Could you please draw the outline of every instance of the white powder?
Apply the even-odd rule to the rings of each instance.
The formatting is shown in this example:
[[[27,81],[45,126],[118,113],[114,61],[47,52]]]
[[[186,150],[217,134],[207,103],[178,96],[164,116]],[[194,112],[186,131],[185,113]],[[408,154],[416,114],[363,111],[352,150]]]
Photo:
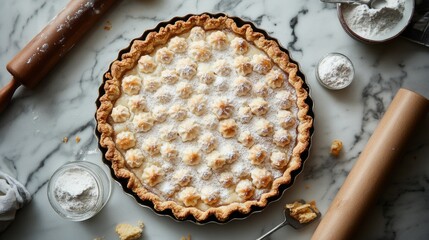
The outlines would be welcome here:
[[[224,59],[229,62],[232,69],[228,77],[217,76],[215,81],[208,86],[200,81],[197,76],[192,80],[181,79],[174,85],[163,84],[162,88],[171,93],[173,97],[171,101],[163,105],[169,110],[175,104],[188,105],[188,99],[181,99],[176,93],[176,86],[182,82],[191,83],[195,91],[207,88],[207,92],[203,93],[207,100],[207,115],[211,114],[212,101],[221,97],[225,97],[231,100],[234,107],[234,117],[242,105],[248,105],[251,100],[256,98],[256,94],[252,91],[248,96],[237,97],[234,91],[232,82],[239,76],[232,66],[236,55],[231,51],[217,51],[213,50],[211,59],[206,62],[198,62],[198,73],[213,69],[214,63],[219,59]],[[160,155],[148,157],[143,164],[141,168],[151,164],[162,166],[165,173],[163,182],[153,187],[147,186],[150,190],[169,200],[174,200],[174,197],[167,197],[167,192],[174,191],[172,178],[174,169],[185,169],[193,173],[192,186],[199,190],[208,185],[220,190],[220,194],[231,197],[224,198],[220,204],[229,204],[235,193],[226,188],[218,181],[221,171],[213,171],[209,181],[203,180],[203,176],[209,169],[206,162],[207,153],[201,153],[201,164],[194,166],[188,166],[178,159],[172,164],[172,169],[168,166]],[[205,119],[188,112],[187,118],[193,118],[201,127],[200,135],[210,131],[218,141],[218,146],[216,150],[221,152],[227,146],[231,146],[239,152],[239,158],[232,164],[227,164],[222,168],[224,172],[232,172],[237,175],[245,173],[249,174],[251,170],[255,168],[247,158],[249,149],[245,147],[237,141],[237,137],[226,139],[216,130],[205,129]],[[272,137],[262,137],[255,133],[255,123],[262,117],[254,116],[250,122],[246,124],[236,120],[239,132],[250,131],[256,144],[260,144],[270,154],[275,150],[285,152],[289,160],[293,152],[293,147],[286,150],[275,145],[272,141]],[[273,123],[278,128],[276,100],[275,96],[277,91],[284,90],[292,93],[295,91],[292,85],[286,83],[283,87],[275,90],[269,88],[269,94],[265,99],[270,105],[270,109],[264,118]],[[168,116],[165,122],[155,124],[150,131],[143,134],[136,133],[137,146],[141,145],[146,138],[159,138],[160,127],[167,125],[177,129],[181,123]],[[188,52],[183,53],[175,53],[175,57],[171,64],[159,67],[154,73],[144,74],[138,71],[137,66],[127,74],[139,74],[142,79],[159,76],[164,68],[173,69],[179,60],[188,57]],[[180,153],[179,157],[186,148],[198,147],[196,140],[184,142],[179,137],[172,142]],[[261,168],[265,168],[273,174],[273,178],[279,178],[284,172],[271,166],[269,160],[265,160]],[[116,123],[112,126],[118,132],[133,128],[137,132],[131,121]],[[259,74],[253,72],[246,77],[254,85],[259,82],[264,81],[264,77]],[[287,130],[292,136],[290,146],[295,146],[298,122]],[[144,94],[148,106],[157,106],[160,102],[151,94]],[[253,45],[249,44],[249,50],[244,56],[252,58],[253,54],[264,53]],[[130,97],[124,94],[116,101],[116,105],[126,105]],[[255,192],[253,198],[258,199],[262,193],[269,190],[265,188]],[[294,102],[289,110],[297,116],[298,108]],[[226,32],[230,42],[236,35],[230,32]],[[191,40],[187,33],[182,35],[187,41],[189,47]],[[137,176],[141,176],[142,169],[132,169]],[[278,66],[274,65],[273,70],[281,70]],[[134,113],[130,112],[130,120],[134,118]],[[207,31],[206,36],[210,35],[212,31]],[[208,206],[197,206],[202,209]],[[291,99],[296,100],[293,94]]]
[[[344,19],[346,23],[352,31],[361,36],[365,38],[371,38],[384,35],[389,33],[400,21],[403,17],[404,8],[405,0],[385,0],[380,8],[374,9],[365,4],[347,4],[342,8],[343,12]]]
[[[323,59],[320,63],[318,67],[318,74],[320,81],[326,85],[330,88],[335,89],[340,89],[345,87],[350,84],[354,77],[354,73],[352,64],[349,59],[342,55],[329,55]]]
[[[94,208],[95,204],[96,205],[99,194],[96,181],[92,175],[82,168],[76,167],[77,168],[72,168],[66,171],[60,176],[58,178],[54,186],[54,194],[56,199],[61,207],[65,210],[69,212],[78,213],[84,213]]]

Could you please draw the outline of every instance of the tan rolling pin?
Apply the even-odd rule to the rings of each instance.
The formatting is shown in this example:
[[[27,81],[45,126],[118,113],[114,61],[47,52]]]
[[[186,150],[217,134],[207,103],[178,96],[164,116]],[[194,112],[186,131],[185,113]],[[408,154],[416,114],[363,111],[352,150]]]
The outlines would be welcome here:
[[[332,203],[327,212],[321,221],[311,239],[314,240],[345,240],[352,239],[352,235],[359,226],[360,222],[369,209],[375,204],[377,197],[380,192],[382,185],[409,139],[414,129],[427,113],[429,109],[429,100],[422,96],[412,91],[401,88],[397,93],[367,144]]]
[[[117,0],[71,0],[65,8],[35,37],[8,63],[7,70],[12,74],[13,78],[10,83],[0,90],[0,112],[2,112],[8,105],[16,89],[21,85],[30,88],[34,87],[82,37]]]

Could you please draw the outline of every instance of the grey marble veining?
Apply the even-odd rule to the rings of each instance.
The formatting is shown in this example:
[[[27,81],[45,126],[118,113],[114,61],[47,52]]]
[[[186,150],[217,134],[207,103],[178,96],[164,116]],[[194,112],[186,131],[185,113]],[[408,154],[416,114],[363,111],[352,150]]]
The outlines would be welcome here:
[[[315,199],[323,215],[327,209],[397,90],[409,79],[427,80],[429,72],[429,50],[400,38],[388,43],[379,45],[365,45],[350,38],[342,29],[337,19],[335,7],[315,0],[263,1],[253,0],[231,1],[205,1],[129,0],[119,2],[44,80],[36,89],[19,89],[12,104],[0,117],[0,169],[14,176],[26,186],[33,195],[33,202],[18,212],[17,219],[4,233],[0,234],[0,239],[56,239],[60,236],[64,239],[92,239],[96,237],[115,240],[114,226],[122,221],[136,224],[141,219],[146,225],[143,239],[177,239],[190,233],[193,239],[254,239],[283,220],[282,208],[284,204],[298,198]],[[133,38],[139,37],[145,29],[153,28],[158,22],[177,16],[205,12],[223,12],[251,21],[274,37],[290,51],[292,58],[298,62],[311,88],[311,95],[315,103],[315,131],[310,155],[302,172],[280,200],[271,204],[261,212],[252,215],[245,220],[236,220],[224,225],[211,224],[200,226],[187,222],[178,223],[167,217],[156,216],[150,209],[140,207],[115,184],[110,201],[96,217],[84,222],[69,222],[60,218],[50,207],[46,195],[46,184],[53,172],[65,162],[77,160],[91,161],[103,166],[94,133],[95,102],[103,74],[120,49],[125,48]],[[374,208],[369,209],[355,239],[429,239],[429,160],[429,116],[426,116],[411,139],[404,155],[400,158]],[[2,67],[65,6],[67,1],[28,0],[22,1],[5,0],[0,5],[0,62]],[[356,69],[356,79],[348,89],[336,92],[323,89],[314,78],[314,69],[319,59],[329,52],[340,52],[350,57]],[[309,239],[316,228],[317,223],[298,231],[286,227],[273,234],[270,239]],[[332,158],[329,154],[330,143],[335,137],[344,141],[344,150],[338,158]],[[5,68],[0,68],[0,85],[5,85],[11,78]],[[107,21],[111,21],[112,29],[108,31],[103,29]],[[62,143],[63,136],[70,138],[68,143]],[[78,144],[74,139],[77,135],[82,139]]]

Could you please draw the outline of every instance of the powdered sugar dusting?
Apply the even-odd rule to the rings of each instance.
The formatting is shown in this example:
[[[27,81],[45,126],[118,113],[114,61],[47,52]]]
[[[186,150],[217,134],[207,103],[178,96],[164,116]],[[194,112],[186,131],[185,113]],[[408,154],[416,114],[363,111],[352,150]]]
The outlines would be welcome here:
[[[179,78],[178,82],[172,83],[162,83],[162,91],[171,93],[171,100],[166,103],[160,103],[155,94],[141,90],[140,92],[145,98],[149,108],[162,104],[168,109],[177,104],[188,108],[189,99],[182,99],[176,92],[176,87],[182,82],[190,83],[193,89],[193,95],[202,94],[206,102],[206,112],[199,117],[188,111],[187,118],[192,118],[200,127],[199,136],[211,132],[218,142],[216,150],[222,154],[228,153],[228,146],[232,146],[238,153],[238,159],[226,164],[220,169],[212,170],[208,168],[206,159],[209,154],[200,151],[202,162],[195,166],[189,166],[183,163],[180,158],[184,150],[190,147],[199,147],[198,138],[192,141],[184,142],[179,137],[171,142],[179,152],[179,159],[172,163],[174,167],[166,170],[163,182],[152,188],[144,185],[149,189],[160,195],[165,199],[180,202],[173,194],[172,198],[166,193],[172,191],[172,173],[178,169],[186,169],[191,172],[193,178],[190,185],[200,191],[203,186],[210,185],[219,190],[221,198],[220,206],[236,201],[241,201],[235,193],[235,186],[241,178],[250,178],[249,172],[256,167],[248,159],[248,149],[236,140],[242,131],[249,131],[254,138],[255,144],[260,144],[268,153],[268,157],[259,168],[265,168],[271,172],[274,179],[282,176],[283,172],[272,167],[269,160],[270,153],[275,150],[285,152],[284,148],[277,147],[273,142],[273,136],[264,137],[257,135],[255,129],[255,123],[263,117],[275,125],[275,130],[283,128],[278,123],[276,115],[280,107],[279,102],[275,97],[277,91],[285,90],[292,93],[292,99],[296,100],[294,88],[287,82],[282,87],[275,90],[268,88],[268,95],[265,99],[269,104],[269,111],[264,116],[255,116],[247,123],[242,123],[238,115],[239,108],[247,105],[258,96],[251,90],[247,96],[237,96],[235,91],[233,82],[239,76],[233,66],[234,58],[239,56],[229,49],[222,51],[212,49],[212,56],[208,62],[198,62],[197,75],[190,80]],[[218,130],[207,128],[207,116],[214,115],[212,111],[212,104],[219,98],[228,98],[234,107],[232,117],[238,125],[238,132],[234,138],[224,138]],[[189,58],[188,50],[183,53],[175,53],[173,61],[169,64],[165,65],[158,62],[155,72],[147,74],[139,72],[137,66],[125,75],[140,75],[144,86],[145,79],[154,78],[160,79],[161,72],[167,69],[174,70],[177,63],[180,59]],[[225,59],[232,70],[228,76],[217,75],[214,83],[206,84],[199,80],[198,74],[213,71],[213,64],[219,59]],[[164,126],[172,126],[172,129],[178,129],[183,122],[168,117],[165,122],[155,124],[149,132],[136,134],[137,143],[136,147],[140,148],[147,138],[159,138],[160,129]],[[148,157],[140,169],[133,169],[138,177],[146,166],[155,165],[162,166],[165,161],[159,156]],[[218,180],[222,172],[232,172],[234,176],[234,185],[226,189]],[[132,120],[135,113],[131,112],[130,119],[124,123],[116,123],[112,124],[116,132],[128,129],[134,131]],[[245,77],[254,85],[259,82],[265,81],[264,75],[253,72]],[[296,146],[297,123],[287,130],[292,137],[291,146]],[[244,55],[251,59],[254,54],[265,54],[250,43],[250,50]],[[129,96],[124,94],[116,101],[115,105],[127,105]],[[253,199],[259,198],[263,192],[268,192],[268,188],[256,190]],[[290,110],[296,116],[298,109],[294,100]],[[292,154],[293,147],[286,147],[286,153],[289,159]],[[226,31],[229,43],[235,38],[234,34]],[[180,36],[186,38],[189,46],[192,41],[187,34]],[[205,181],[207,169],[213,173]],[[208,206],[200,203],[198,207],[205,210]],[[282,71],[275,64],[272,69]],[[206,37],[212,32],[208,31]],[[155,57],[155,52],[150,55]]]

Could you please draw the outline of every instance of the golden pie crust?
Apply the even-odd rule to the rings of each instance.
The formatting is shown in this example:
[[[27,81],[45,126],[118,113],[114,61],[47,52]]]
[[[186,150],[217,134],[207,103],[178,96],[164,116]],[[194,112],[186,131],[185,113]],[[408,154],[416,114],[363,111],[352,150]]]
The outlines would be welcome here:
[[[262,33],[254,31],[249,24],[238,26],[234,20],[226,16],[214,17],[204,14],[190,17],[185,21],[180,20],[160,28],[159,32],[150,32],[144,40],[134,40],[129,51],[121,55],[120,60],[114,61],[105,75],[104,94],[99,98],[100,104],[96,114],[101,147],[107,149],[105,156],[117,177],[128,180],[127,186],[142,200],[152,202],[156,211],[171,210],[174,217],[180,220],[191,216],[201,223],[213,216],[220,222],[228,220],[233,212],[250,213],[252,206],[265,207],[271,198],[279,195],[280,185],[291,183],[291,173],[301,167],[302,162],[301,155],[309,146],[312,121],[306,101],[308,93],[303,87],[303,80],[297,75],[298,65],[289,61],[289,55],[282,51],[276,41],[267,39]],[[216,77],[232,81],[225,81],[238,100],[252,93],[254,97],[240,107],[233,107],[230,98],[205,99],[208,89],[193,89],[192,81],[201,81],[208,85],[214,82]],[[214,51],[230,51],[239,56],[232,62],[219,60],[212,66],[216,74],[208,72],[199,72],[199,63],[208,61]],[[147,74],[157,71],[157,64],[164,66],[173,63],[175,57],[184,55],[189,47],[188,54],[192,62],[185,56],[175,62],[177,74],[171,74],[171,69],[158,78],[146,78]],[[144,101],[145,94],[158,100],[161,105],[177,98],[189,102],[189,111],[185,112],[180,104],[164,107]],[[155,189],[166,181],[175,181],[177,189],[168,192]],[[253,83],[245,78],[257,73],[267,84]],[[242,57],[249,47],[259,49],[252,58]],[[175,84],[176,92],[170,92],[162,89],[162,84]],[[192,47],[177,36],[183,36],[191,32]],[[127,108],[118,103],[123,95],[130,95]],[[241,162],[246,160],[252,171],[239,170]],[[157,124],[161,124],[159,138],[152,137]],[[232,70],[241,76],[234,79],[227,79]],[[175,149],[174,141],[185,145],[186,149]],[[164,158],[167,168],[152,159]],[[274,112],[271,121],[264,118],[269,111]],[[252,124],[254,132],[244,128],[245,124]],[[291,101],[285,101],[285,96],[290,96],[294,110],[290,110]],[[199,118],[203,119],[204,126],[194,121]],[[219,83],[215,91],[225,91]],[[264,101],[270,94],[277,94],[271,97],[271,101]],[[198,167],[198,171],[189,173],[192,167]],[[233,200],[225,200],[230,194],[234,196]],[[139,73],[132,75],[133,69],[139,69]],[[168,125],[168,121],[175,121],[176,125]],[[137,79],[142,73],[145,79]],[[240,151],[234,150],[237,145]]]

